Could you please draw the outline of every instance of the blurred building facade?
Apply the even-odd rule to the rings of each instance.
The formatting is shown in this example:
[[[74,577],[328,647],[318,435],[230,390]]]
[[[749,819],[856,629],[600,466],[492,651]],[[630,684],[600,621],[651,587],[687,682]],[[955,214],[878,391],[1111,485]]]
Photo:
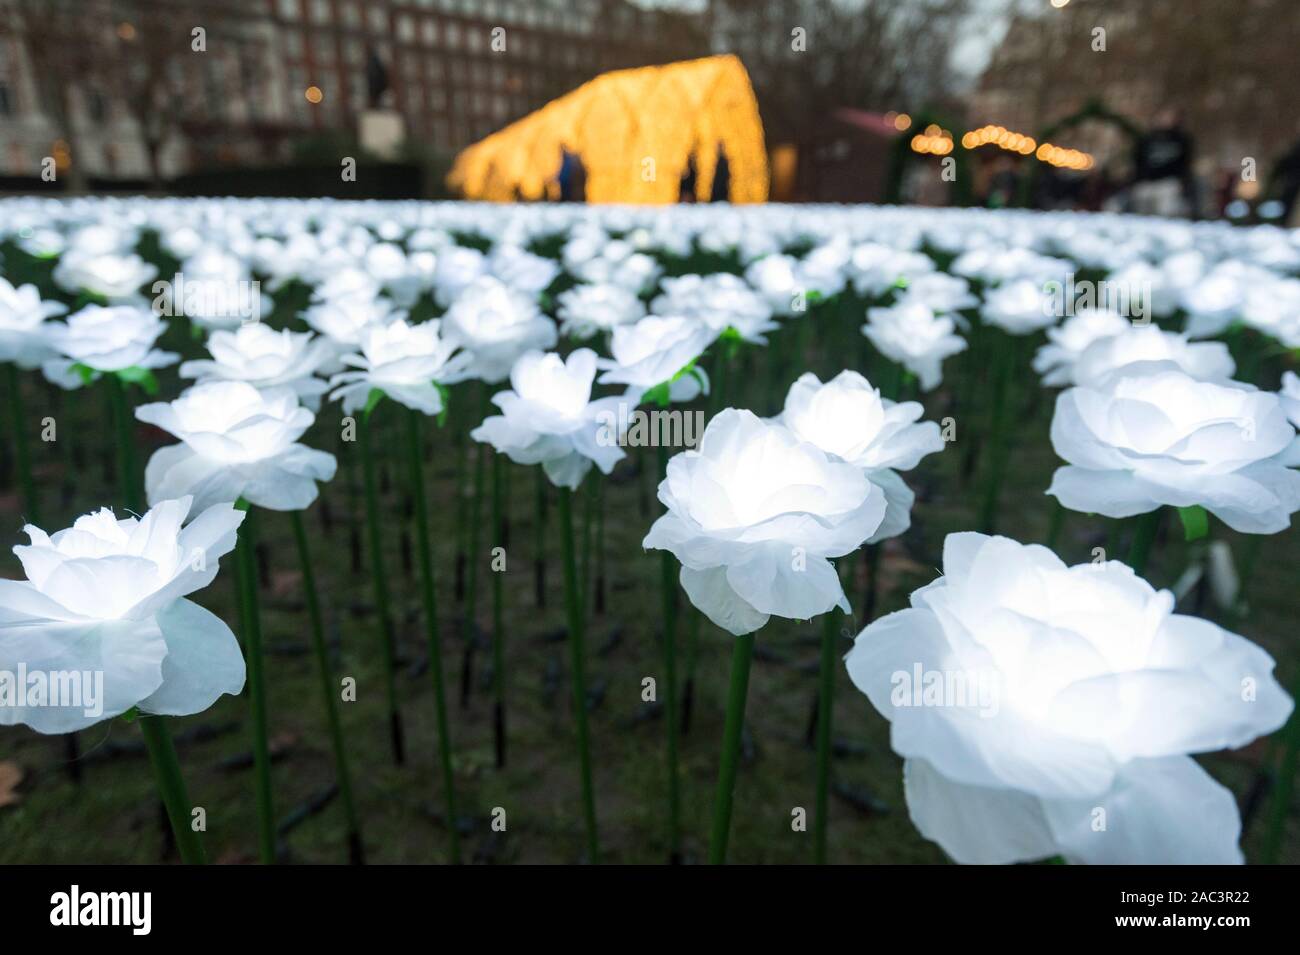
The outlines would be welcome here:
[[[355,138],[364,114],[380,111],[399,120],[410,148],[450,154],[607,70],[663,62],[708,51],[698,19],[688,14],[641,8],[622,0],[65,0],[0,0],[0,176],[38,176],[45,157],[52,157],[60,169],[99,179],[160,180],[198,168],[255,165],[287,161],[304,141],[344,142]]]
[[[1068,0],[1062,8],[1036,2],[1019,4],[1004,37],[970,96],[968,115],[972,128],[991,122],[1032,137],[1094,101],[1145,130],[1173,113],[1193,140],[1196,174],[1206,185],[1234,176],[1240,189],[1243,159],[1253,159],[1261,184],[1272,166],[1300,136],[1300,115],[1294,108],[1293,60],[1300,45],[1300,5],[1291,0]],[[1116,124],[1089,120],[1063,133],[1059,144],[1094,154],[1101,172],[1119,181],[1132,172],[1132,139]]]

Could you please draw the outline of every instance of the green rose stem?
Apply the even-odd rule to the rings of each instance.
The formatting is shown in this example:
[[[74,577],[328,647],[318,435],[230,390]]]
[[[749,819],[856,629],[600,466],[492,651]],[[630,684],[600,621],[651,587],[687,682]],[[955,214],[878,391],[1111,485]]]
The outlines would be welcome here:
[[[980,514],[980,530],[986,534],[991,534],[995,531],[999,506],[1001,487],[1007,452],[1006,413],[1012,368],[1011,342],[1002,342],[1000,347],[992,348],[993,378],[992,408],[988,438],[990,451],[987,478]]]
[[[686,674],[681,705],[681,724],[680,731],[682,735],[689,733],[693,708],[695,677],[699,631],[702,615],[692,607],[688,609],[689,620],[685,650],[686,660]]]
[[[1136,527],[1127,562],[1138,576],[1143,575],[1151,548],[1157,534],[1163,508],[1159,508],[1138,516],[1136,520]]]
[[[709,849],[709,862],[716,865],[725,864],[730,828],[734,788],[739,759],[741,739],[755,637],[753,632],[734,637],[734,644],[723,742]]]
[[[160,716],[141,715],[138,720],[158,786],[183,863],[193,865],[207,864],[207,857],[198,833],[190,825],[191,807],[170,733],[164,718]]]
[[[592,560],[592,538],[593,520],[598,481],[598,474],[592,469],[585,478],[582,515],[580,563],[579,567],[580,593],[585,621],[590,621],[592,606],[591,568]]]
[[[577,732],[583,805],[589,861],[599,863],[599,849],[589,747],[584,639],[585,619],[575,557],[575,540],[572,510],[572,490],[561,486],[558,490],[564,572],[564,586],[570,639],[573,697]]]
[[[339,788],[347,825],[350,860],[353,865],[364,864],[364,847],[359,820],[356,810],[336,697],[338,689],[333,675],[325,640],[323,622],[308,543],[301,512],[296,510],[289,512],[301,566],[303,591],[308,610],[314,651],[316,655]]]
[[[403,724],[397,701],[392,621],[385,565],[383,554],[376,472],[371,442],[369,417],[377,400],[373,392],[371,399],[356,421],[362,461],[364,495],[370,551],[372,583],[377,610],[377,618],[388,705],[391,742],[395,764],[402,765],[405,761]]]
[[[677,687],[676,640],[677,608],[677,577],[674,556],[665,549],[661,553],[661,588],[663,623],[664,690],[663,709],[666,726],[669,817],[668,841],[670,862],[680,863],[680,802],[678,749],[679,717]],[[658,452],[661,477],[666,477],[669,450],[660,442]]]
[[[242,498],[234,505],[247,513],[237,535],[236,556],[241,623],[245,644],[248,686],[253,725],[254,776],[260,858],[263,864],[273,864],[275,860],[275,822],[273,810],[268,739],[264,669],[264,658],[257,593],[258,579],[255,554],[256,528],[254,509]]]
[[[836,669],[836,643],[839,632],[839,614],[833,609],[824,614],[819,673],[820,678],[816,746],[816,777],[814,831],[814,861],[820,865],[826,862],[827,840],[828,786],[831,759],[834,680]]]
[[[472,686],[472,672],[475,646],[480,554],[480,529],[484,488],[484,463],[487,450],[482,443],[474,442],[474,480],[468,527],[466,586],[462,627],[465,646],[461,676],[461,707],[467,707]],[[489,416],[491,412],[487,383],[479,382],[482,415],[481,420]]]
[[[450,846],[450,859],[453,864],[459,864],[460,856],[450,738],[448,725],[432,554],[422,461],[421,432],[422,413],[414,409],[407,409],[407,433],[410,462],[410,478],[416,525],[418,558],[429,653],[429,667],[433,685],[439,744],[439,752]]]
[[[1046,543],[1047,548],[1055,553],[1065,519],[1065,509],[1058,499],[1054,499]]]
[[[1300,760],[1300,711],[1293,711],[1283,731],[1284,750],[1271,802],[1268,829],[1265,836],[1261,859],[1264,864],[1275,864],[1278,859],[1292,800],[1295,779]],[[1292,688],[1292,699],[1300,695],[1300,675]]]
[[[109,392],[110,405],[117,435],[118,448],[117,467],[119,482],[125,505],[132,512],[138,514],[143,510],[140,484],[136,476],[138,472],[134,442],[133,427],[134,420],[128,406],[125,384],[117,374],[109,372],[103,376]]]
[[[535,471],[536,479],[534,536],[534,581],[536,606],[540,609],[545,607],[546,599],[546,533],[548,493],[548,482],[543,469],[537,467]]]
[[[506,765],[506,717],[504,688],[505,682],[503,609],[503,579],[505,571],[492,568],[492,646],[494,706],[494,737],[496,764],[499,769]],[[505,548],[505,514],[503,484],[504,461],[501,454],[493,453],[492,458],[491,491],[491,522],[493,547]]]
[[[33,475],[27,431],[27,422],[18,370],[14,364],[8,363],[5,369],[5,377],[13,423],[15,461],[22,493],[24,517],[27,523],[40,526],[41,522],[38,492]],[[79,738],[75,731],[64,735],[66,767],[70,779],[76,784],[81,781]]]
[[[18,371],[14,364],[10,363],[5,366],[5,377],[13,423],[15,459],[23,498],[23,505],[27,522],[40,525],[38,494],[33,476],[26,426],[26,416]]]

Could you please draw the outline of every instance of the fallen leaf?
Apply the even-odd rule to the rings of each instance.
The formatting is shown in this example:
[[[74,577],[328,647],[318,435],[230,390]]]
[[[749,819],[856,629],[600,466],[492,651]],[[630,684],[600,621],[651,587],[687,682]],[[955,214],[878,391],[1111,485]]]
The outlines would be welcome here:
[[[18,803],[22,797],[17,793],[17,788],[21,783],[24,777],[24,772],[18,764],[10,761],[0,762],[0,807]]]

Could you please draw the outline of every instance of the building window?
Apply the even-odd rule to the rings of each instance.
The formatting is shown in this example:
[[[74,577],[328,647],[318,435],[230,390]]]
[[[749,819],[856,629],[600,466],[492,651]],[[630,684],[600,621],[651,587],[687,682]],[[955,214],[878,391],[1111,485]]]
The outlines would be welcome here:
[[[0,116],[10,117],[15,113],[12,92],[6,82],[0,82]]]
[[[299,0],[279,0],[278,5],[278,12],[281,17],[288,20],[298,20],[300,17]]]

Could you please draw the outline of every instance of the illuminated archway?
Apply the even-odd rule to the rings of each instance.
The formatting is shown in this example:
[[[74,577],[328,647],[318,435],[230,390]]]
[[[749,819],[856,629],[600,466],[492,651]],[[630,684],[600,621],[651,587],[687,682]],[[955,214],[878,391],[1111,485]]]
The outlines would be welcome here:
[[[911,146],[914,133],[935,126],[951,128],[944,118],[929,111],[924,111],[911,118],[911,124],[891,143],[887,169],[884,201],[889,204],[898,204],[902,202],[902,185],[907,168],[911,163],[924,160],[924,156]],[[970,206],[972,199],[971,178],[969,174],[970,150],[957,142],[950,155],[955,163],[954,175],[949,188],[949,202],[957,206]]]
[[[661,204],[675,202],[690,152],[696,152],[696,196],[707,200],[713,181],[719,143],[728,159],[731,201],[741,203],[763,202],[768,198],[769,174],[762,125],[749,77],[737,56],[725,55],[606,73],[460,152],[447,179],[448,185],[468,198],[496,201],[542,198],[556,175],[563,145],[580,155],[586,170],[586,197],[589,202]]]

